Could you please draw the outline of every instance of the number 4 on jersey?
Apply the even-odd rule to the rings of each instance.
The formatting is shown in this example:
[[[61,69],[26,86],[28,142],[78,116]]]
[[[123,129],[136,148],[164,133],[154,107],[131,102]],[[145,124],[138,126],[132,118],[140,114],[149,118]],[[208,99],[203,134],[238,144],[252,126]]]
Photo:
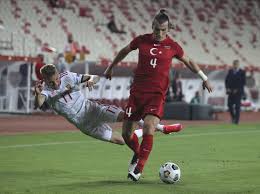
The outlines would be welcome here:
[[[154,58],[150,60],[150,65],[154,67],[152,68],[155,68],[157,64],[157,58]]]
[[[129,117],[132,115],[132,111],[131,113],[132,109],[131,107],[128,107],[126,110],[125,114]]]

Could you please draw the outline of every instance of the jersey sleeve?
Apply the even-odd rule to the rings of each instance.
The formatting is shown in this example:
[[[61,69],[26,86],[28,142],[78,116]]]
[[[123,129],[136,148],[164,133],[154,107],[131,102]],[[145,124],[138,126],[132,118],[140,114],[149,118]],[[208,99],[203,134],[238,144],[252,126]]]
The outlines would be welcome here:
[[[175,50],[176,52],[174,57],[178,58],[182,58],[184,54],[184,52],[181,46],[176,42],[175,43]]]
[[[72,80],[74,83],[74,84],[79,85],[81,82],[84,75],[72,72],[69,72],[69,75]]]
[[[142,37],[143,36],[139,36],[135,38],[130,42],[130,47],[132,50],[136,50],[138,47],[139,49],[139,45],[141,41]]]

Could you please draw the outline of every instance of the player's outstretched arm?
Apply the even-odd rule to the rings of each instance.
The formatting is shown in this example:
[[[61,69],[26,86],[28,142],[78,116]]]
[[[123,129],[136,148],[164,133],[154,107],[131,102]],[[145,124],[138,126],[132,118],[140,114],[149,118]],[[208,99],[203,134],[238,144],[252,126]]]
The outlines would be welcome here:
[[[110,80],[111,80],[113,72],[113,67],[115,66],[127,56],[132,50],[130,47],[130,45],[127,45],[127,46],[120,50],[119,52],[112,62],[107,68],[104,73],[105,77]]]
[[[184,56],[180,58],[176,58],[185,64],[185,66],[186,66],[193,72],[198,74],[203,81],[203,85],[202,83],[203,89],[207,88],[208,92],[212,92],[213,90],[213,89],[209,82],[208,78],[204,73],[199,67],[199,66],[186,56],[184,54]]]
[[[42,81],[38,81],[40,82],[37,82],[34,89],[35,89],[35,109],[40,108],[41,108],[44,103],[46,98],[45,95],[41,94],[42,88],[43,88],[42,83]]]
[[[94,75],[84,74],[82,79],[82,83],[85,83],[86,85],[86,87],[88,87],[90,91],[91,91],[93,87],[100,79],[101,78],[97,75]]]

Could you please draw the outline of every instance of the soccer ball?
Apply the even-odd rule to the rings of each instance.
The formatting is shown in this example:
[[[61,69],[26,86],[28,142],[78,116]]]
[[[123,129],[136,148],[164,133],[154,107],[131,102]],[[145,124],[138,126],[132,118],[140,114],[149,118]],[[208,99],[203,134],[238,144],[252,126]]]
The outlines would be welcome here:
[[[159,176],[161,180],[165,183],[169,184],[173,184],[179,181],[180,180],[181,172],[179,166],[174,163],[170,162],[167,162],[161,166],[159,170]]]

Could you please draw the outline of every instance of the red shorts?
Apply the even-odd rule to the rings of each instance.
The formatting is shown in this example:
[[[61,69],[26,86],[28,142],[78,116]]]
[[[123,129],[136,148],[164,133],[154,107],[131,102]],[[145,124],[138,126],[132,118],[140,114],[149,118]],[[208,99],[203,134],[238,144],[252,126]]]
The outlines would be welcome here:
[[[129,98],[128,103],[126,107],[125,114],[124,118],[128,120],[135,121],[139,121],[140,119],[144,119],[144,117],[148,114],[154,115],[161,119],[163,115],[164,110],[165,98],[163,94],[157,93],[153,94],[149,93],[132,93]]]

